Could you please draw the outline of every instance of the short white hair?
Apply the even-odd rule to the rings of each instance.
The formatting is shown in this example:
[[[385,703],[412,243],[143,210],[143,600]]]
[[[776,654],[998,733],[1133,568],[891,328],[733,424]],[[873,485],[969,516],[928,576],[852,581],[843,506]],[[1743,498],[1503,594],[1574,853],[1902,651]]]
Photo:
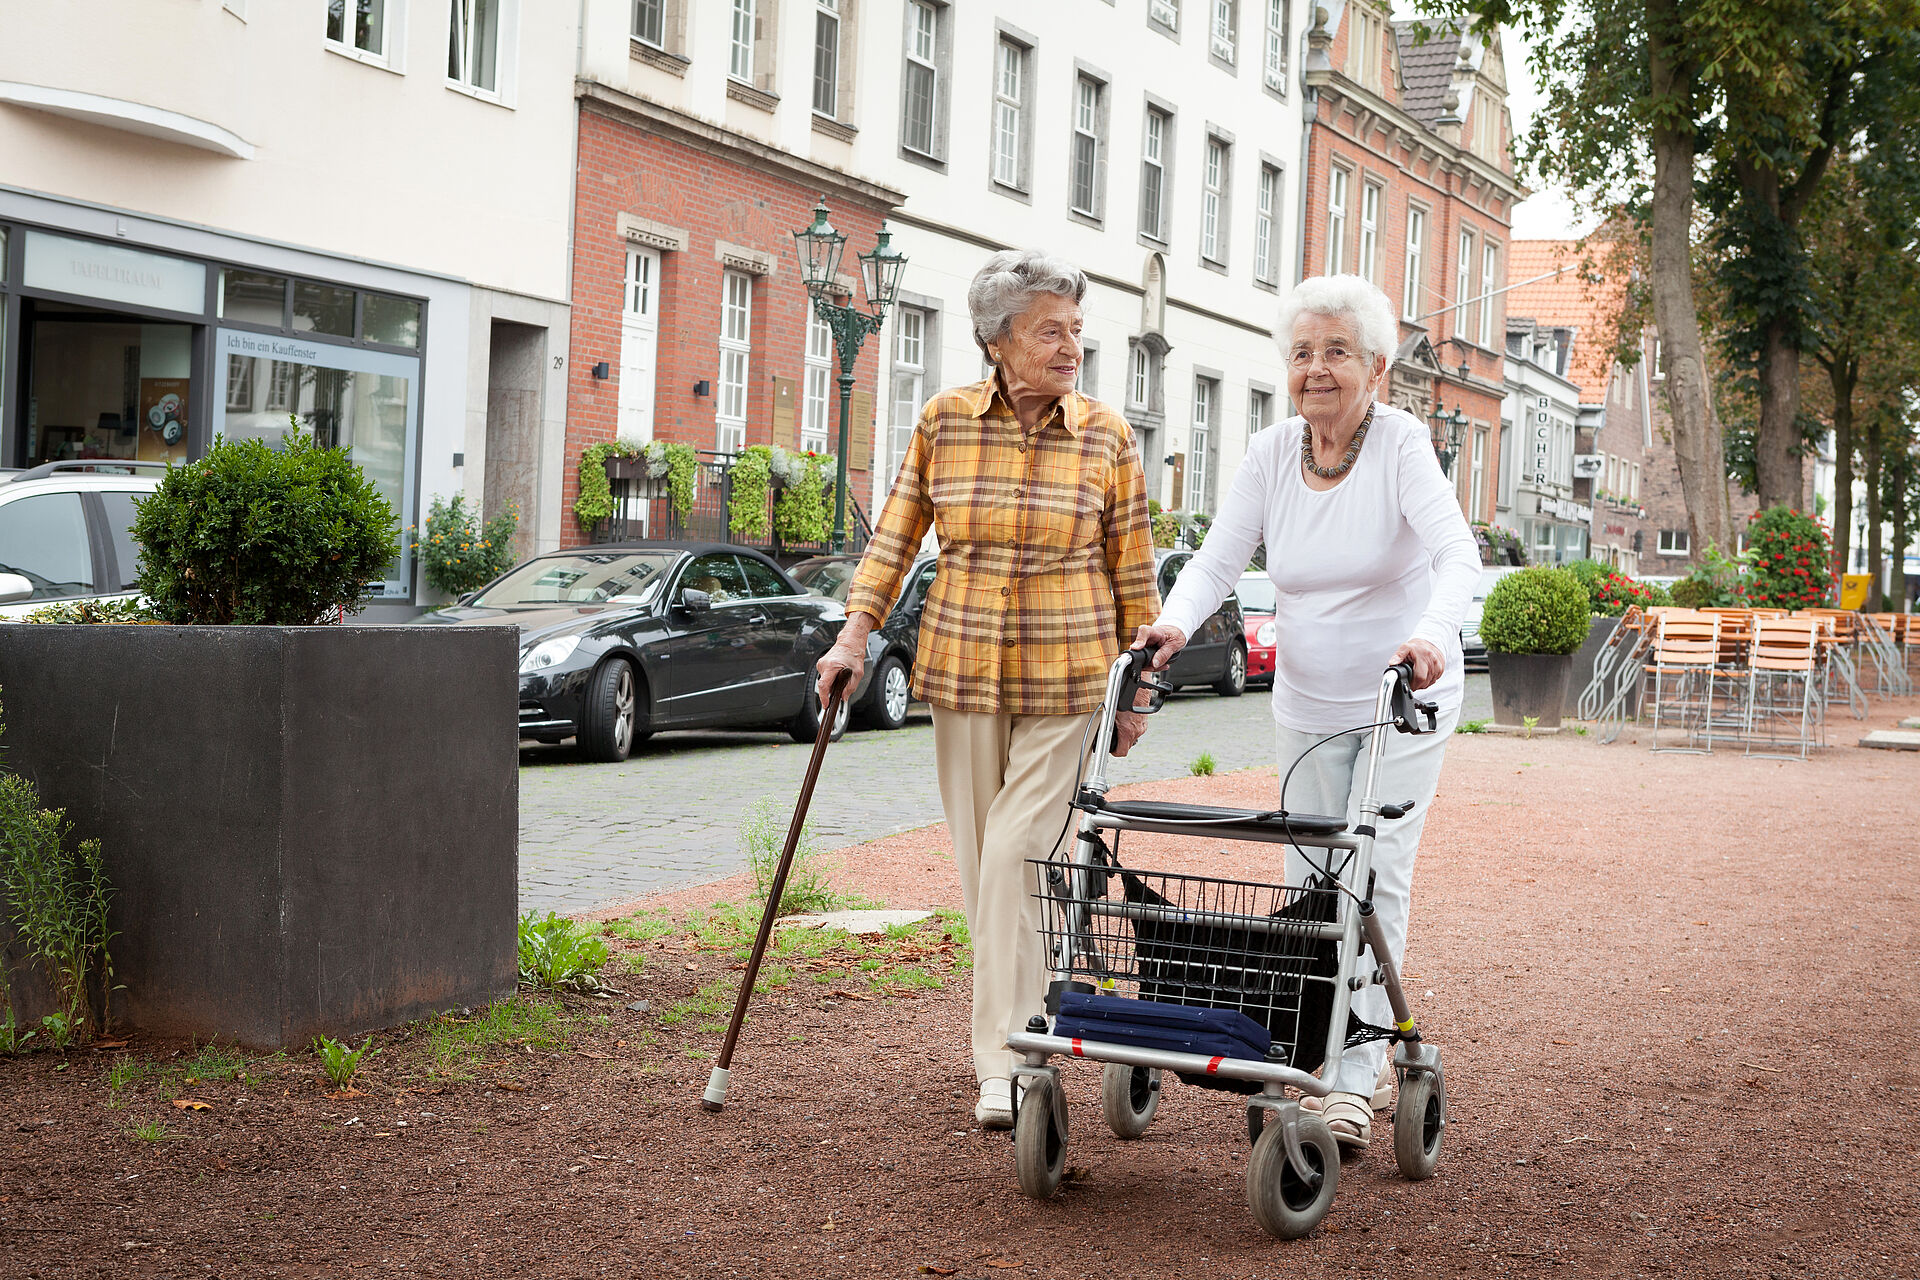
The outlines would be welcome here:
[[[1003,250],[992,255],[974,277],[967,294],[975,341],[991,359],[987,344],[1007,338],[1015,317],[1025,313],[1042,294],[1051,294],[1082,302],[1087,288],[1087,277],[1078,267],[1041,249]]]
[[[1359,275],[1344,274],[1310,277],[1297,284],[1281,303],[1275,334],[1283,353],[1291,347],[1294,327],[1302,315],[1312,314],[1337,318],[1352,323],[1364,356],[1392,358],[1397,347],[1398,322],[1392,304],[1381,289]]]

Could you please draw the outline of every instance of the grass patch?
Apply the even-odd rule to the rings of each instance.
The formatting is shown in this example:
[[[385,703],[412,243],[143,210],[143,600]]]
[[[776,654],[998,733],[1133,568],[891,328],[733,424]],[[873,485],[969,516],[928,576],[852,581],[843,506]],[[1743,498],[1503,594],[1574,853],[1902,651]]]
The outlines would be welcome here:
[[[130,1127],[127,1131],[130,1136],[145,1142],[156,1143],[175,1137],[162,1121],[145,1121]]]
[[[441,1072],[457,1072],[476,1065],[495,1052],[529,1046],[538,1049],[566,1048],[569,1043],[566,1033],[567,1016],[558,1003],[536,997],[517,996],[477,1010],[470,1018],[442,1015],[430,1020],[427,1029],[428,1047]]]
[[[1456,733],[1467,734],[1482,734],[1488,732],[1488,727],[1491,722],[1487,719],[1476,719],[1460,722],[1456,728]]]
[[[639,943],[651,942],[674,933],[678,928],[670,913],[663,912],[657,913],[643,912],[627,917],[604,922],[600,928],[603,936],[624,941]]]
[[[195,1052],[180,1068],[184,1073],[186,1083],[191,1084],[203,1081],[231,1081],[245,1077],[248,1059],[236,1049],[210,1043]]]
[[[733,997],[737,990],[736,981],[724,978],[709,983],[689,998],[675,1003],[660,1015],[661,1025],[676,1026],[684,1022],[715,1018],[725,1014],[730,1010]]]
[[[1203,751],[1189,766],[1191,776],[1211,776],[1215,773],[1216,762],[1211,753]]]

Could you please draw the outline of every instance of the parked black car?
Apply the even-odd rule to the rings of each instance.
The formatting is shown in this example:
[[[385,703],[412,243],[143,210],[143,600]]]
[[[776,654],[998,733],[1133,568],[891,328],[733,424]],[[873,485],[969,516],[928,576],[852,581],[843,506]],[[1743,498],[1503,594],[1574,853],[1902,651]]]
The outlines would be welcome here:
[[[808,593],[774,562],[750,548],[699,542],[631,542],[549,553],[523,563],[456,605],[421,620],[440,625],[516,624],[521,630],[519,728],[520,736],[551,743],[574,736],[588,758],[615,762],[655,731],[672,728],[778,726],[803,743],[816,739],[821,709],[812,678],[814,665],[836,636],[846,617],[839,603]],[[845,729],[844,706],[833,729],[836,739]]]
[[[900,598],[882,625],[869,634],[864,684],[853,700],[855,712],[873,728],[896,729],[905,723],[911,698],[911,676],[917,649],[917,637],[924,606],[935,576],[937,557],[929,552],[918,557],[909,568]],[[818,556],[793,564],[791,574],[811,591],[844,604],[860,556]]]
[[[1169,668],[1169,680],[1175,687],[1208,684],[1223,697],[1238,697],[1246,690],[1248,655],[1243,614],[1237,595],[1230,591],[1220,607],[1208,618],[1175,657]],[[1156,549],[1157,585],[1163,601],[1172,589],[1182,568],[1192,559],[1193,551]]]

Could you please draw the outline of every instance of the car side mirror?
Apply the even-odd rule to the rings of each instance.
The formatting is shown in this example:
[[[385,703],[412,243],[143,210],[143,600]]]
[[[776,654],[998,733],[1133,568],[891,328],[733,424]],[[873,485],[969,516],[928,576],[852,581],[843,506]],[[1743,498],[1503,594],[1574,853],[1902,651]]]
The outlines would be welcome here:
[[[460,596],[456,602],[456,606],[468,606],[477,598],[480,592],[476,590]]]
[[[30,580],[22,575],[11,573],[0,573],[0,604],[11,604],[31,598],[34,589]]]
[[[710,611],[712,607],[712,596],[708,592],[689,587],[682,590],[678,599],[677,608],[690,614],[698,614]]]

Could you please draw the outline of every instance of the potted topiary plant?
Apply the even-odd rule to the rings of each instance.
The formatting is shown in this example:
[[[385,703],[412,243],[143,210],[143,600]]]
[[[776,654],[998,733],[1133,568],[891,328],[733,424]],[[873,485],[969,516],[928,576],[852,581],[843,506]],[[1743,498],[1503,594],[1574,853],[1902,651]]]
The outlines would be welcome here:
[[[1566,569],[1532,567],[1504,576],[1495,584],[1486,601],[1479,631],[1488,650],[1494,725],[1507,728],[1551,731],[1559,728],[1575,654],[1590,631],[1589,594],[1578,578]]]
[[[284,448],[218,440],[204,458],[173,469],[138,509],[139,589],[160,625],[0,626],[0,658],[8,704],[7,764],[101,850],[110,883],[117,1016],[130,1029],[276,1048],[395,1023],[512,992],[517,970],[517,629],[341,625],[397,552],[395,513],[346,452],[290,436]]]

